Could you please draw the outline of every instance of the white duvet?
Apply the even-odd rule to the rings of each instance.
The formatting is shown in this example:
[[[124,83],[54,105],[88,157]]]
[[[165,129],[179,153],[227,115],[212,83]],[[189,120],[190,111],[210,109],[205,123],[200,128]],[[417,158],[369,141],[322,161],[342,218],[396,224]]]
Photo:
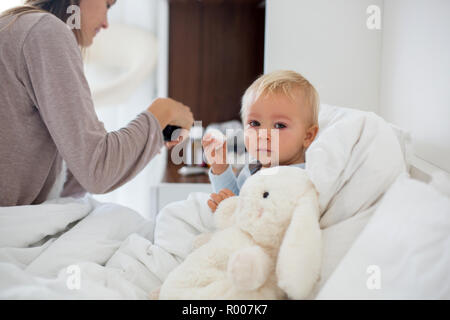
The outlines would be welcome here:
[[[60,199],[33,206],[0,208],[0,298],[7,299],[145,299],[152,290],[160,286],[169,272],[181,262],[191,251],[192,240],[200,233],[213,230],[212,215],[206,204],[208,193],[192,193],[187,200],[173,203],[167,206],[159,213],[156,223],[145,219],[132,210],[118,205],[97,202],[88,196],[82,199]],[[400,145],[391,126],[373,113],[361,112],[344,108],[322,105],[319,119],[320,129],[319,136],[306,153],[306,169],[319,192],[324,246],[322,276],[310,298],[315,296],[366,224],[382,196],[399,174],[406,170]]]
[[[127,259],[136,260],[132,252],[126,251],[130,245],[135,248],[152,244],[148,239],[152,237],[153,223],[145,220],[133,210],[117,205],[99,203],[87,195],[84,199],[61,199],[48,202],[41,205],[6,208],[0,208],[0,298],[56,299],[64,298],[145,298],[147,282],[138,286],[132,284],[133,270],[128,269]],[[81,276],[79,280],[73,277]]]

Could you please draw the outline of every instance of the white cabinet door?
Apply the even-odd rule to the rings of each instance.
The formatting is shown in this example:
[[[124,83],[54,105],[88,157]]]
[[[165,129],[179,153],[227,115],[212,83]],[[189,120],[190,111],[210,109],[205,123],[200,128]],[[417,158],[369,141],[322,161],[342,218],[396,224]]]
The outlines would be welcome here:
[[[156,186],[152,187],[150,193],[150,202],[151,200],[150,209],[150,217],[148,218],[154,219],[158,213],[163,207],[172,202],[183,200],[187,199],[188,195],[193,192],[201,192],[210,193],[212,192],[212,188],[211,184],[207,183],[161,183]]]

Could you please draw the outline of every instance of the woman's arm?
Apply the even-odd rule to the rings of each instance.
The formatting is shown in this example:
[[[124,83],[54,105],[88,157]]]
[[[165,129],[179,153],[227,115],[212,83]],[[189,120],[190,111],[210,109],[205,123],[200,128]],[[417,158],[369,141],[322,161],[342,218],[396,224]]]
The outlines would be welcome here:
[[[113,132],[106,132],[103,123],[99,121],[95,112],[90,90],[84,74],[81,54],[74,35],[63,22],[50,14],[44,16],[33,28],[23,42],[22,58],[23,82],[41,117],[59,152],[67,164],[68,168],[83,188],[92,193],[104,193],[114,190],[134,177],[163,147],[162,129],[158,121],[151,112],[145,111],[140,114],[124,128]]]

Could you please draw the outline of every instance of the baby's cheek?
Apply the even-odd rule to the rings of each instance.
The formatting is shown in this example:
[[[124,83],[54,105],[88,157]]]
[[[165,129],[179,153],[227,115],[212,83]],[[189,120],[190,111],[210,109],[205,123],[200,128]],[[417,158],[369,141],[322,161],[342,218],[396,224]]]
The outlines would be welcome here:
[[[302,149],[303,151],[303,147],[301,137],[297,134],[298,135],[293,135],[289,138],[286,138],[286,143],[282,146],[283,150],[283,153],[286,154],[290,155],[294,153],[301,152]]]
[[[298,147],[293,146],[296,144],[296,137],[293,135],[287,132],[281,132],[279,138],[278,148],[278,152],[281,158],[282,157],[286,155],[286,154],[291,152]]]

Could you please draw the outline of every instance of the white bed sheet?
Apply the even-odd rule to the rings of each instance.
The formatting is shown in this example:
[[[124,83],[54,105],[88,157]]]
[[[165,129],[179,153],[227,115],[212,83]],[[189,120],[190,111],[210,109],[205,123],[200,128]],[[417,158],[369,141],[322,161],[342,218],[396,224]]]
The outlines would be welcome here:
[[[145,219],[132,210],[118,205],[98,202],[89,195],[81,199],[66,198],[49,201],[41,205],[0,208],[0,299],[63,299],[116,298],[120,299],[133,298],[145,298],[147,292],[160,284],[158,277],[153,275],[153,283],[145,282],[134,282],[129,280],[136,277],[136,270],[127,269],[127,258],[131,258],[127,251],[127,244],[132,241],[135,248],[139,246],[134,243],[140,241],[149,247],[153,236],[153,222]],[[68,284],[77,274],[81,276],[81,288],[75,288]],[[112,257],[121,255],[120,259],[111,262]]]
[[[88,196],[83,199],[62,199],[36,206],[29,206],[0,209],[0,298],[14,299],[21,298],[45,299],[54,298],[84,299],[97,298],[146,299],[148,293],[160,285],[170,271],[178,265],[191,251],[191,242],[199,233],[212,230],[212,215],[206,204],[207,193],[192,193],[187,200],[173,203],[165,207],[158,216],[154,238],[153,233],[154,222],[143,218],[132,210],[118,205],[101,203]],[[306,169],[319,193],[324,248],[321,278],[310,298],[315,296],[366,224],[382,196],[399,174],[406,170],[401,148],[395,134],[390,125],[374,114],[322,104],[319,117],[320,131],[318,137],[308,150],[306,156]],[[74,265],[81,269],[81,289],[71,290],[67,284],[73,277],[67,268]]]
[[[399,177],[389,190],[371,219],[333,273],[319,294],[317,299],[450,299],[450,279],[448,275],[450,268],[450,198],[436,190],[430,185],[411,179],[405,175]]]

